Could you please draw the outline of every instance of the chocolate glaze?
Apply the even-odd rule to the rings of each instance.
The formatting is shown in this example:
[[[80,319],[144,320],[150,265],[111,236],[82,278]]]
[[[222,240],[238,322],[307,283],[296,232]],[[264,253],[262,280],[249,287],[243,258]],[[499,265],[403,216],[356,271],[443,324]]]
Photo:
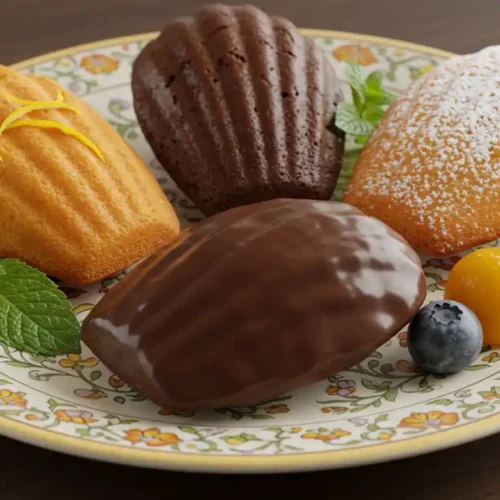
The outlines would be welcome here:
[[[253,6],[230,7],[216,4],[204,8],[194,17],[177,18],[169,23],[158,38],[147,45],[134,63],[132,81],[134,104],[139,123],[157,158],[183,191],[207,216],[232,207],[280,197],[319,199],[330,199],[340,171],[344,147],[343,133],[327,129],[333,121],[337,104],[341,98],[340,83],[331,64],[313,40],[302,36],[293,24],[281,17],[271,17]]]
[[[83,324],[83,340],[103,362],[121,378],[160,406],[177,411],[197,410],[225,406],[258,404],[275,398],[294,388],[316,381],[360,362],[402,328],[417,312],[426,295],[426,283],[418,257],[402,238],[377,219],[366,216],[349,205],[333,202],[280,199],[228,210],[190,227],[171,244],[142,262],[98,303]]]

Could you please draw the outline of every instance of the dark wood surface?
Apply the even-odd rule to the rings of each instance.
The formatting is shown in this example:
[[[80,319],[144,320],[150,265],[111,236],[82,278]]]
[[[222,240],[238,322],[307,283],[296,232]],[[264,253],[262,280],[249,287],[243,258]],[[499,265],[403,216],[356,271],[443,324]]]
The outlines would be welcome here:
[[[48,499],[95,500],[114,498],[130,498],[141,493],[146,499],[167,498],[179,499],[196,495],[210,499],[218,497],[237,498],[244,492],[255,498],[303,498],[307,496],[348,499],[371,498],[390,500],[436,499],[445,500],[487,500],[500,498],[500,434],[477,442],[430,455],[381,465],[335,471],[281,476],[234,476],[194,475],[128,468],[64,456],[0,438],[0,497],[4,500]],[[403,39],[462,53],[500,42],[500,2],[496,0],[321,0],[255,0],[255,4],[272,13],[284,15],[301,26],[359,32]],[[0,0],[0,64],[8,64],[52,50],[104,38],[159,29],[170,16],[189,12],[204,2],[196,0]]]

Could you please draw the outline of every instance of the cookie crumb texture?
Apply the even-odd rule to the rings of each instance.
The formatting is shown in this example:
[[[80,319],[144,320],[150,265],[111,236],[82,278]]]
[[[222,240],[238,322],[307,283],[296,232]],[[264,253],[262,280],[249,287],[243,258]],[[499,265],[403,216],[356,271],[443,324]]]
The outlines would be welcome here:
[[[297,198],[328,199],[332,196],[340,170],[344,147],[343,135],[329,131],[341,94],[340,85],[333,67],[313,40],[302,36],[293,24],[282,18],[269,16],[255,7],[212,5],[204,8],[194,17],[178,18],[169,23],[158,38],[147,45],[134,64],[132,84],[135,110],[141,127],[157,158],[183,191],[207,216],[237,206],[280,197]]]
[[[474,54],[454,57],[438,66],[433,72],[419,79],[391,107],[372,136],[355,167],[353,176],[344,196],[344,201],[353,204],[364,212],[379,218],[405,237],[413,247],[425,253],[437,256],[450,255],[494,240],[500,236],[500,119],[500,46],[493,46]]]

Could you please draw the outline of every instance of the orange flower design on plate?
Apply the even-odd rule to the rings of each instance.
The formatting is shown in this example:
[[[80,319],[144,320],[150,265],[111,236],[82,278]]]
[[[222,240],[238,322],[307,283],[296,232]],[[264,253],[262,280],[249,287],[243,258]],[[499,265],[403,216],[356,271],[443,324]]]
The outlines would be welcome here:
[[[93,367],[97,365],[99,361],[94,357],[90,357],[86,359],[82,359],[80,355],[74,354],[68,354],[66,358],[59,361],[59,363],[62,367],[67,368],[78,369],[89,368]]]
[[[107,397],[105,393],[101,391],[96,389],[97,390],[91,389],[93,390],[85,389],[76,389],[74,392],[75,395],[82,398],[89,399],[99,399]]]
[[[430,428],[436,429],[445,426],[451,426],[456,424],[459,419],[457,413],[447,413],[440,411],[431,411],[427,413],[413,413],[408,417],[403,418],[399,424],[399,427],[419,429],[424,430]]]
[[[345,407],[335,406],[331,406],[327,407],[322,407],[321,410],[322,413],[334,413],[345,410]]]
[[[132,444],[145,443],[147,446],[154,447],[168,446],[180,443],[182,441],[176,434],[170,433],[163,433],[157,428],[152,428],[147,430],[133,429],[125,431],[125,435],[124,439],[132,443]]]
[[[482,360],[489,363],[492,362],[496,362],[499,360],[500,356],[496,351],[492,352],[488,355],[482,358]]]
[[[38,416],[39,415],[34,414],[29,414],[25,416],[25,419],[29,421],[38,421],[42,419]]]
[[[70,409],[66,410],[59,410],[55,412],[56,418],[59,422],[73,423],[82,425],[85,424],[89,424],[97,422],[97,420],[93,418],[93,414],[87,411],[81,410],[77,410]]]
[[[285,413],[289,412],[289,409],[287,405],[283,404],[279,404],[277,405],[273,405],[266,409],[266,413],[271,414]]]
[[[331,431],[326,429],[322,429],[318,432],[312,431],[308,431],[301,436],[302,439],[312,439],[324,441],[330,441],[342,438],[343,437],[351,435],[351,432],[341,429],[335,429]]]
[[[22,394],[10,391],[11,390],[3,389],[0,392],[0,406],[4,405],[7,406],[19,406],[25,408],[27,404],[27,402],[24,398]]]
[[[114,72],[118,69],[120,65],[120,61],[112,58],[103,54],[92,54],[94,55],[87,56],[83,58],[80,65],[83,68],[90,73],[95,74],[109,74]]]
[[[481,391],[480,390],[479,395],[481,395],[483,399],[490,401],[491,400],[499,399],[500,397],[500,388],[494,386],[490,388],[490,391]]]
[[[383,431],[378,435],[378,439],[381,440],[390,440],[393,436],[394,434],[390,432]]]
[[[115,388],[119,388],[124,386],[125,384],[118,376],[114,375],[113,375],[109,378],[108,382],[111,387]]]
[[[332,53],[335,58],[339,61],[346,62],[350,62],[366,66],[376,63],[378,60],[371,50],[367,47],[354,44],[346,44],[348,45],[343,45],[335,49]]]

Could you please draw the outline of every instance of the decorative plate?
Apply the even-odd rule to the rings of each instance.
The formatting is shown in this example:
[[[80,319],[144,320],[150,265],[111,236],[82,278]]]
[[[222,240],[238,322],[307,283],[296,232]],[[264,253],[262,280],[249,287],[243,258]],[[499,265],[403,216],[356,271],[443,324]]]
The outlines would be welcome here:
[[[458,375],[446,378],[431,376],[416,370],[407,350],[406,334],[403,330],[361,364],[313,385],[284,395],[275,401],[252,407],[226,408],[199,414],[170,414],[155,406],[108,371],[87,348],[81,354],[55,358],[35,357],[0,345],[0,433],[33,444],[81,456],[146,467],[219,472],[278,472],[343,467],[399,458],[456,445],[500,430],[500,353],[486,348],[474,364]],[[132,62],[146,42],[156,34],[144,34],[76,47],[36,58],[15,65],[20,71],[50,76],[89,101],[148,162],[176,209],[185,226],[200,219],[200,214],[178,189],[155,160],[136,122],[131,101],[130,76]],[[398,93],[451,54],[442,51],[402,42],[354,34],[307,30],[306,34],[313,37],[328,54],[339,75],[343,78],[343,61],[355,61],[370,70],[381,69],[387,87]],[[123,277],[124,273],[90,287],[63,289],[73,303],[80,321],[108,290]],[[458,260],[458,256],[440,260],[423,258],[428,284],[428,299],[440,299],[449,269]],[[351,144],[347,153],[345,167],[337,192],[337,197],[347,182],[355,151]]]

